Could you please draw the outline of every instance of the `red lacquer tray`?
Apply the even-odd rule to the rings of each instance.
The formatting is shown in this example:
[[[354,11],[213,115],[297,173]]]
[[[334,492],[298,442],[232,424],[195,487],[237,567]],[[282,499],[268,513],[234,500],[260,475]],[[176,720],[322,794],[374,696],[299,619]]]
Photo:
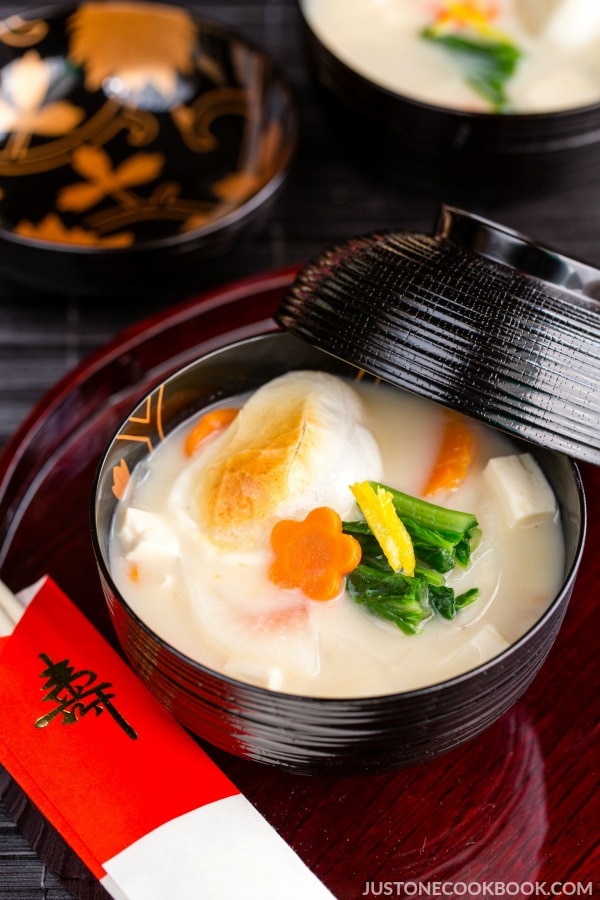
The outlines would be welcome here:
[[[340,900],[369,896],[418,896],[418,890],[448,895],[490,895],[491,885],[520,897],[563,883],[583,891],[600,877],[597,824],[600,820],[597,787],[598,744],[596,735],[598,682],[597,645],[600,572],[599,541],[600,469],[581,465],[590,518],[586,552],[563,628],[539,676],[519,703],[483,735],[463,747],[426,764],[385,775],[338,778],[296,776],[207,749],[220,766]],[[110,640],[115,643],[97,576],[88,531],[89,494],[95,469],[105,445],[129,409],[154,384],[178,366],[229,340],[273,329],[272,316],[296,271],[288,269],[221,288],[142,323],[81,364],[42,399],[0,456],[0,577],[16,591],[48,572]],[[25,811],[19,821],[38,851],[68,884],[73,871],[67,855],[52,851],[52,835],[34,836]],[[100,896],[92,883],[88,896]],[[10,802],[13,813],[24,805]]]

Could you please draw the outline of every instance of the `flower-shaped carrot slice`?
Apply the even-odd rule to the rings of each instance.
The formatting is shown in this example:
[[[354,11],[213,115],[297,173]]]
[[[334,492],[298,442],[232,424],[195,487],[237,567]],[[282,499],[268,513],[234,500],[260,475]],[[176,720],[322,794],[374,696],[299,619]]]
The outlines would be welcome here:
[[[184,450],[187,456],[192,456],[198,449],[201,444],[210,436],[217,431],[226,428],[236,417],[239,411],[237,408],[218,408],[203,414],[196,424],[188,434],[185,441]]]
[[[276,557],[270,568],[269,578],[277,586],[288,589],[299,588],[311,599],[320,601],[331,600],[339,594],[343,587],[345,575],[357,568],[361,558],[361,547],[356,539],[343,533],[341,517],[329,507],[321,507],[311,511],[303,521],[285,519],[276,523],[271,534],[271,543]]]

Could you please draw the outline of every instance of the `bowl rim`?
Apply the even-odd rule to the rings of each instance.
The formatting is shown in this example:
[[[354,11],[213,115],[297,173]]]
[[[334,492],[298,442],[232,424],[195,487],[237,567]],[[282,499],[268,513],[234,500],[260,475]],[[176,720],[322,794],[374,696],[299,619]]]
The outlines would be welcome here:
[[[168,0],[147,0],[147,5],[185,10],[197,26],[205,28],[228,44],[234,42],[245,46],[256,58],[269,63],[269,77],[281,90],[286,99],[285,107],[288,120],[289,135],[286,140],[289,149],[284,162],[261,188],[230,211],[186,232],[135,242],[129,247],[111,247],[70,243],[22,236],[4,227],[0,215],[0,245],[4,242],[36,252],[52,254],[65,253],[74,257],[130,257],[154,250],[194,246],[215,234],[250,217],[274,195],[288,176],[298,149],[300,126],[299,104],[296,90],[278,62],[268,51],[233,27],[209,17],[204,17],[201,10],[186,6],[184,0],[173,3]],[[17,15],[28,21],[39,17],[54,18],[79,8],[85,0],[54,0],[42,5],[24,8],[10,14],[0,14],[0,23]]]
[[[577,494],[580,525],[572,561],[562,578],[560,589],[537,620],[521,635],[505,649],[490,659],[465,672],[443,681],[406,691],[360,696],[338,697],[320,697],[274,690],[242,681],[213,669],[174,647],[147,625],[131,607],[117,587],[102,549],[97,523],[97,501],[107,459],[121,427],[128,418],[124,418],[109,440],[99,462],[94,477],[90,496],[89,521],[93,551],[101,576],[119,605],[144,633],[149,638],[187,667],[194,670],[201,676],[213,679],[238,691],[243,690],[252,696],[275,697],[281,702],[304,704],[331,708],[344,707],[351,702],[355,708],[368,708],[374,704],[393,705],[400,701],[422,698],[459,689],[461,685],[490,670],[509,662],[554,616],[562,605],[568,601],[575,581],[585,543],[587,528],[587,509],[583,483],[575,460],[553,449],[545,452],[566,458]],[[203,355],[179,368],[144,395],[130,412],[136,411],[161,385],[176,381],[181,375],[206,361],[258,341],[283,335],[293,337],[282,329],[261,333],[234,341]]]

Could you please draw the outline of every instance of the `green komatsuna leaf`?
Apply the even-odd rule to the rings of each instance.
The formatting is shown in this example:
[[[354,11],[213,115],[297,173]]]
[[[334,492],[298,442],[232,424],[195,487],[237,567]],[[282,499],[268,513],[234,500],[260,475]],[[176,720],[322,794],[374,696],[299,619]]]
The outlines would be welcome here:
[[[458,613],[467,606],[479,599],[480,593],[479,589],[473,588],[457,596],[452,588],[445,586],[438,587],[430,584],[428,589],[429,593],[429,601],[431,605],[439,615],[449,620],[453,620]]]
[[[413,519],[408,517],[403,517],[402,520],[411,538],[416,556],[424,563],[441,573],[451,572],[455,565],[455,548],[463,536],[458,534],[449,539],[441,532],[423,526]]]
[[[395,623],[404,633],[412,635],[420,633],[434,614],[451,621],[459,611],[479,598],[479,590],[474,588],[456,597],[454,589],[446,585],[445,574],[457,565],[466,566],[470,559],[470,553],[479,536],[478,523],[474,515],[441,507],[384,486],[392,495],[395,508],[413,540],[417,564],[414,576],[393,572],[378,542],[366,521],[361,520],[343,523],[343,532],[354,536],[361,546],[361,564],[345,579],[349,596],[379,618]],[[377,489],[378,483],[371,483]]]
[[[480,592],[478,588],[472,588],[459,595],[455,599],[456,612],[459,612],[467,606],[478,600],[480,596]]]
[[[373,568],[375,568],[387,573],[392,573],[392,570],[387,560],[379,543],[375,537],[366,521],[343,522],[343,529],[344,533],[352,535],[360,544],[362,553],[361,558],[361,562]]]
[[[509,106],[505,90],[506,83],[513,75],[522,54],[518,48],[508,42],[479,40],[450,34],[439,34],[432,28],[426,28],[421,33],[424,38],[444,47],[457,57],[465,69],[467,81],[491,106],[495,112],[506,112]]]
[[[412,540],[416,557],[425,565],[443,573],[450,571],[457,563],[464,568],[469,563],[472,550],[477,546],[481,535],[477,519],[473,514],[442,507],[376,482],[369,482],[376,491],[380,486],[392,495],[392,501],[397,514],[404,524]]]
[[[454,619],[456,615],[456,601],[454,589],[444,586],[440,587],[430,586],[429,591],[429,598],[432,606],[440,616],[448,620]]]
[[[380,618],[393,622],[406,634],[411,635],[420,633],[428,620],[432,618],[433,613],[428,602],[428,582],[422,577],[411,577],[393,573],[386,574],[380,570],[361,563],[347,578],[347,589],[350,596],[354,601],[364,606]]]
[[[413,538],[413,544],[417,559],[416,574],[424,575],[429,583],[439,586],[445,585],[444,573],[454,568],[455,562],[452,552],[432,546],[421,544]],[[355,537],[361,545],[362,555],[362,562],[386,572],[391,573],[392,571],[379,543],[372,533],[366,521],[343,522],[343,531]]]

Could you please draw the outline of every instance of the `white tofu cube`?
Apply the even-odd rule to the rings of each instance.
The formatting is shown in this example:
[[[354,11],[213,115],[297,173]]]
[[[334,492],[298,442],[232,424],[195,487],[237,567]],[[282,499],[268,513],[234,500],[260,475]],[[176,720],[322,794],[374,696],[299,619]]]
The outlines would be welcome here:
[[[491,458],[488,462],[484,471],[484,477],[497,498],[507,524],[511,529],[534,526],[554,516],[557,510],[554,494],[543,473],[530,453]]]
[[[151,581],[158,584],[165,584],[173,565],[173,561],[179,554],[179,542],[176,536],[160,517],[153,513],[140,509],[129,507],[125,512],[121,535],[130,548],[126,555],[126,559],[137,568],[145,581]]]
[[[179,552],[179,544],[176,536],[162,520],[159,516],[154,513],[130,507],[125,511],[121,533],[122,538],[130,546],[136,546],[142,542],[148,547],[142,553],[151,552],[152,547],[161,555],[177,556]]]
[[[169,587],[173,579],[170,573],[173,567],[173,561],[176,556],[172,551],[172,547],[165,547],[142,539],[126,556],[127,560],[137,571],[140,583],[159,585],[163,587]]]

